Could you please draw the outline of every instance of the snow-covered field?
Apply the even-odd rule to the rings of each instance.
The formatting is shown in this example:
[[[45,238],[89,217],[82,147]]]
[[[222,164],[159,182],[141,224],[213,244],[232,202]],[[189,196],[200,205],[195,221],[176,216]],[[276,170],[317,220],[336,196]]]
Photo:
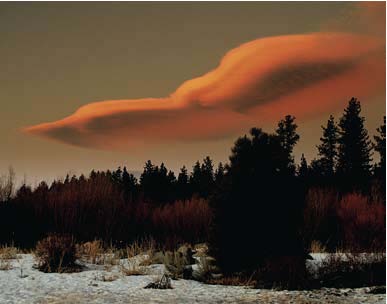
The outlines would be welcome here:
[[[62,274],[54,273],[42,273],[33,267],[34,261],[32,255],[24,254],[17,260],[11,260],[12,269],[0,271],[0,304],[15,303],[20,304],[29,303],[147,303],[279,303],[385,303],[386,299],[385,295],[368,294],[369,288],[349,289],[324,289],[313,291],[279,291],[247,288],[243,287],[214,285],[209,285],[189,280],[172,280],[172,289],[163,290],[151,289],[143,289],[146,285],[161,275],[164,271],[164,265],[152,265],[147,267],[148,275],[132,276],[124,276],[119,266],[108,267],[89,264],[85,264],[85,270],[78,273],[66,273]],[[123,259],[121,263],[127,263]]]

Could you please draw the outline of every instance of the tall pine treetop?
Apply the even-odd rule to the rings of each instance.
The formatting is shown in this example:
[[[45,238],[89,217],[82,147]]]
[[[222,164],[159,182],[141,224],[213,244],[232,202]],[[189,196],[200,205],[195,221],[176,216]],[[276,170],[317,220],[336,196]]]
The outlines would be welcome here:
[[[320,137],[321,144],[317,146],[321,164],[323,172],[321,172],[323,176],[331,176],[334,174],[337,160],[338,152],[338,128],[335,123],[334,118],[331,114],[327,123],[326,127],[322,126],[323,134],[321,138]]]
[[[351,187],[362,186],[362,183],[366,181],[371,172],[372,150],[371,142],[364,124],[365,119],[360,115],[361,111],[361,107],[360,103],[356,98],[352,98],[344,112],[344,113],[339,122],[339,144],[338,171],[347,182],[351,182]]]

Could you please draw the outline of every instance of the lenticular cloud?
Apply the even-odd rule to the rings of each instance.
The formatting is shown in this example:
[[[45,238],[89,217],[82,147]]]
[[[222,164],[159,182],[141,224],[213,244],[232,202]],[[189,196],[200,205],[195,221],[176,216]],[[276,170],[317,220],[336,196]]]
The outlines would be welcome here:
[[[218,67],[204,75],[185,82],[168,97],[103,101],[86,104],[71,115],[60,120],[41,124],[25,128],[25,132],[45,137],[69,144],[85,147],[107,149],[123,149],[148,142],[171,141],[189,141],[221,138],[244,132],[246,128],[273,120],[278,121],[284,114],[292,114],[305,119],[314,115],[343,107],[350,97],[355,96],[364,99],[383,90],[385,85],[384,66],[385,41],[381,38],[362,35],[339,33],[315,33],[313,34],[280,36],[258,39],[244,44],[228,52],[222,59]]]

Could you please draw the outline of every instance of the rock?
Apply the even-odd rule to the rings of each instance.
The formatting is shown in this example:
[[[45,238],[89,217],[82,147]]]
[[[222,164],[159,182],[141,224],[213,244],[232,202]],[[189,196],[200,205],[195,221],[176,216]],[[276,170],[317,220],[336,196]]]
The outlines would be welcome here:
[[[309,254],[307,254],[305,258],[307,259],[305,260],[314,260],[314,258]]]

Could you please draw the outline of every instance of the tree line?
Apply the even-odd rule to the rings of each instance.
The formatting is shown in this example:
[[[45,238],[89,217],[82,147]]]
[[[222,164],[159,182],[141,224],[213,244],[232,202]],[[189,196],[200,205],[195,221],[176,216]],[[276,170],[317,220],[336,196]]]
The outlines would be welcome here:
[[[228,260],[237,254],[231,247],[226,250],[221,249],[232,241],[243,247],[261,233],[261,240],[267,249],[265,254],[258,246],[253,257],[284,252],[295,254],[306,250],[299,232],[303,223],[302,215],[307,191],[313,187],[334,189],[341,193],[358,192],[369,193],[376,188],[382,192],[385,203],[385,117],[372,142],[364,125],[365,119],[361,114],[361,105],[357,99],[352,98],[337,123],[332,115],[322,129],[321,141],[317,147],[318,157],[308,163],[303,154],[298,165],[294,159],[293,150],[300,139],[295,117],[288,115],[279,121],[274,133],[270,134],[258,128],[251,129],[250,134],[236,139],[228,163],[215,165],[209,156],[201,162],[196,161],[190,173],[184,165],[177,175],[163,164],[155,165],[150,160],[145,163],[143,171],[138,181],[125,167],[109,171],[93,171],[87,176],[68,176],[63,180],[56,180],[50,185],[43,181],[34,189],[24,183],[14,194],[11,177],[0,182],[0,243],[15,242],[28,247],[49,232],[71,233],[81,240],[100,238],[107,241],[128,242],[138,237],[153,235],[161,238],[165,217],[153,216],[154,211],[164,215],[166,208],[175,202],[192,201],[193,197],[209,201],[214,220],[210,230],[214,254],[233,270],[256,263],[254,259],[240,258],[244,265],[235,265]],[[207,235],[200,226],[199,232],[188,241],[206,241]],[[182,240],[190,233],[175,228],[176,238]],[[372,163],[373,152],[379,153],[380,159],[377,164]],[[227,252],[230,256],[219,256],[220,252]],[[194,208],[195,204],[191,203],[189,208]],[[155,224],[155,218],[162,219]],[[167,214],[173,214],[170,208]]]

